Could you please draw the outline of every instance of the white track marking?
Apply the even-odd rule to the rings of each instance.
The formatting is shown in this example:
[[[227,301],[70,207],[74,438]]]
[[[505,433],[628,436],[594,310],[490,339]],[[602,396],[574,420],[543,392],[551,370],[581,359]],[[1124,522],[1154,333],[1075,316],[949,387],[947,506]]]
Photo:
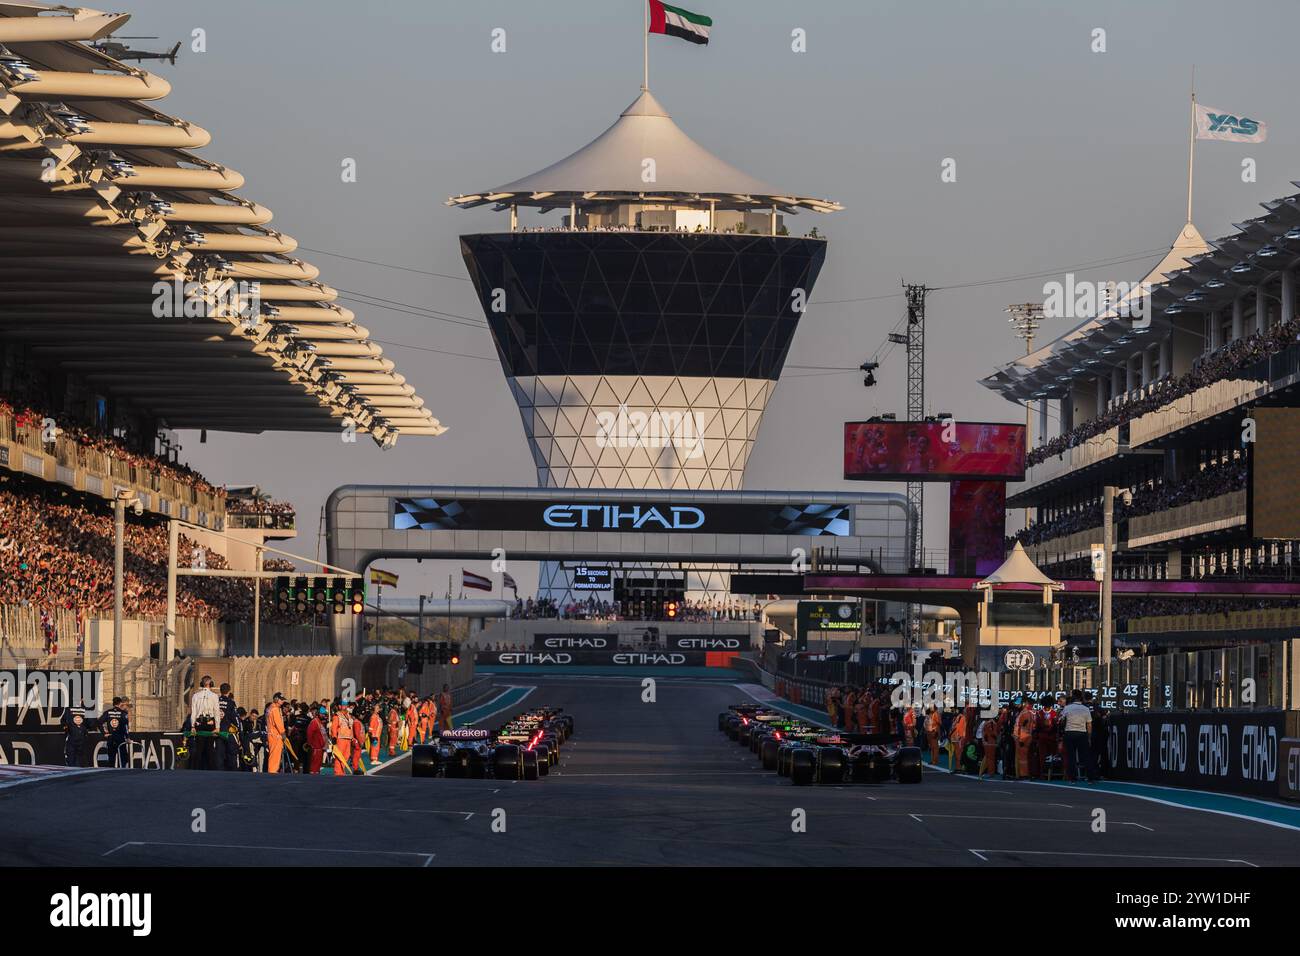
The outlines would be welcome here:
[[[1098,858],[1151,860],[1190,862],[1237,863],[1255,868],[1259,867],[1247,860],[1224,858],[1170,856],[1076,852],[1004,849],[969,850],[973,853],[1034,855],[1043,856],[1094,857]]]
[[[367,855],[383,855],[412,856],[424,859],[424,866],[428,866],[435,855],[434,853],[353,849],[271,846],[257,845],[184,843],[176,842],[127,841],[101,855],[107,857],[127,847],[175,847],[200,850],[213,849],[260,850],[280,852],[304,852]]]

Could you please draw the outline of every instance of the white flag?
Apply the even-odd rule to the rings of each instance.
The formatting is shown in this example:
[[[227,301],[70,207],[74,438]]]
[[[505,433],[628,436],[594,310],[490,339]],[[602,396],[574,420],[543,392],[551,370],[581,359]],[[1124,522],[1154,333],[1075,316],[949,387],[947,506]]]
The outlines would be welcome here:
[[[1235,115],[1196,103],[1195,109],[1196,139],[1214,140],[1243,143],[1260,143],[1265,141],[1267,134],[1267,127],[1265,123],[1243,116]]]

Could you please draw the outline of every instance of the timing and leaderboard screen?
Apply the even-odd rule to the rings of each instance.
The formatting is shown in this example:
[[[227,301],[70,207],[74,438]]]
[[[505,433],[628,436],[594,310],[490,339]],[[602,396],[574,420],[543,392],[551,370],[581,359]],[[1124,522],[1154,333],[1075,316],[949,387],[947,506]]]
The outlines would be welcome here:
[[[1024,480],[1027,429],[1021,424],[999,423],[915,422],[874,421],[844,423],[844,478],[850,480],[923,480],[997,479],[1011,481]]]
[[[1300,409],[1257,407],[1250,413],[1256,424],[1255,440],[1250,446],[1250,517],[1252,538],[1292,540],[1300,537],[1300,496],[1295,495],[1296,476],[1300,471]]]

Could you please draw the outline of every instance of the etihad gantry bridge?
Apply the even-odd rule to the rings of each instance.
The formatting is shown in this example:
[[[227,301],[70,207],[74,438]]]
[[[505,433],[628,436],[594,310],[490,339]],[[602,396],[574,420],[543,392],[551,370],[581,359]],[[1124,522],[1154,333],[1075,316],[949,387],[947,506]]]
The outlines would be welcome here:
[[[129,15],[22,3],[0,3],[0,342],[23,347],[41,367],[68,375],[162,427],[254,432],[267,430],[336,431],[349,424],[387,447],[401,434],[436,435],[445,430],[331,287],[318,281],[319,269],[295,257],[296,240],[269,227],[271,210],[234,192],[245,184],[240,173],[195,153],[212,139],[199,125],[161,113],[151,105],[172,89],[163,78],[104,55],[88,43],[122,29]]]

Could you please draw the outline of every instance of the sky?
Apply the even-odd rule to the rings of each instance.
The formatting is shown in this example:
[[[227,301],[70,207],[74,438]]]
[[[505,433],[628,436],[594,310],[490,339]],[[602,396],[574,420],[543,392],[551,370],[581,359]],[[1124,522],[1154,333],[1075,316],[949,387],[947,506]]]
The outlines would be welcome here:
[[[1206,142],[1197,145],[1194,222],[1209,240],[1260,212],[1257,203],[1295,192],[1297,134],[1289,67],[1300,8],[1293,0],[1094,2],[778,0],[691,0],[689,8],[714,18],[708,47],[652,35],[650,88],[686,132],[725,161],[782,189],[841,202],[840,214],[790,218],[792,232],[815,226],[830,239],[827,259],[748,464],[747,489],[894,490],[841,480],[841,423],[905,407],[904,354],[883,346],[902,313],[901,281],[931,285],[927,329],[927,410],[970,420],[1023,420],[1023,411],[976,383],[1022,350],[1002,312],[1009,303],[1041,300],[1046,280],[1139,280],[1173,242],[1185,219],[1190,88],[1193,66],[1201,103],[1268,122],[1269,139],[1259,146]],[[642,9],[639,0],[475,0],[387,0],[365,5],[324,0],[129,0],[127,34],[156,34],[155,49],[185,40],[178,66],[154,66],[175,88],[158,107],[211,130],[214,142],[201,153],[246,175],[242,194],[274,210],[272,226],[298,239],[301,257],[315,263],[449,431],[438,438],[406,437],[390,452],[329,435],[181,433],[182,458],[219,483],[254,483],[296,506],[301,532],[289,550],[314,556],[320,510],[332,489],[347,483],[536,485],[524,435],[459,253],[458,234],[508,228],[505,214],[445,207],[447,196],[487,188],[542,168],[596,137],[636,97],[641,79]],[[399,594],[445,593],[449,565],[384,562],[403,576]],[[927,494],[926,548],[947,547],[946,492],[937,484]],[[881,361],[876,387],[864,389],[857,363]],[[1047,323],[1041,342],[1065,332],[1069,321]],[[511,569],[525,591],[535,583],[535,571]],[[1245,158],[1256,161],[1256,181],[1242,182]],[[343,182],[344,161],[355,160],[356,182]],[[940,179],[945,159],[955,162],[955,182]],[[492,52],[496,30],[504,31],[505,52]],[[806,36],[806,51],[793,50],[795,30]],[[197,28],[207,50],[190,48]]]

